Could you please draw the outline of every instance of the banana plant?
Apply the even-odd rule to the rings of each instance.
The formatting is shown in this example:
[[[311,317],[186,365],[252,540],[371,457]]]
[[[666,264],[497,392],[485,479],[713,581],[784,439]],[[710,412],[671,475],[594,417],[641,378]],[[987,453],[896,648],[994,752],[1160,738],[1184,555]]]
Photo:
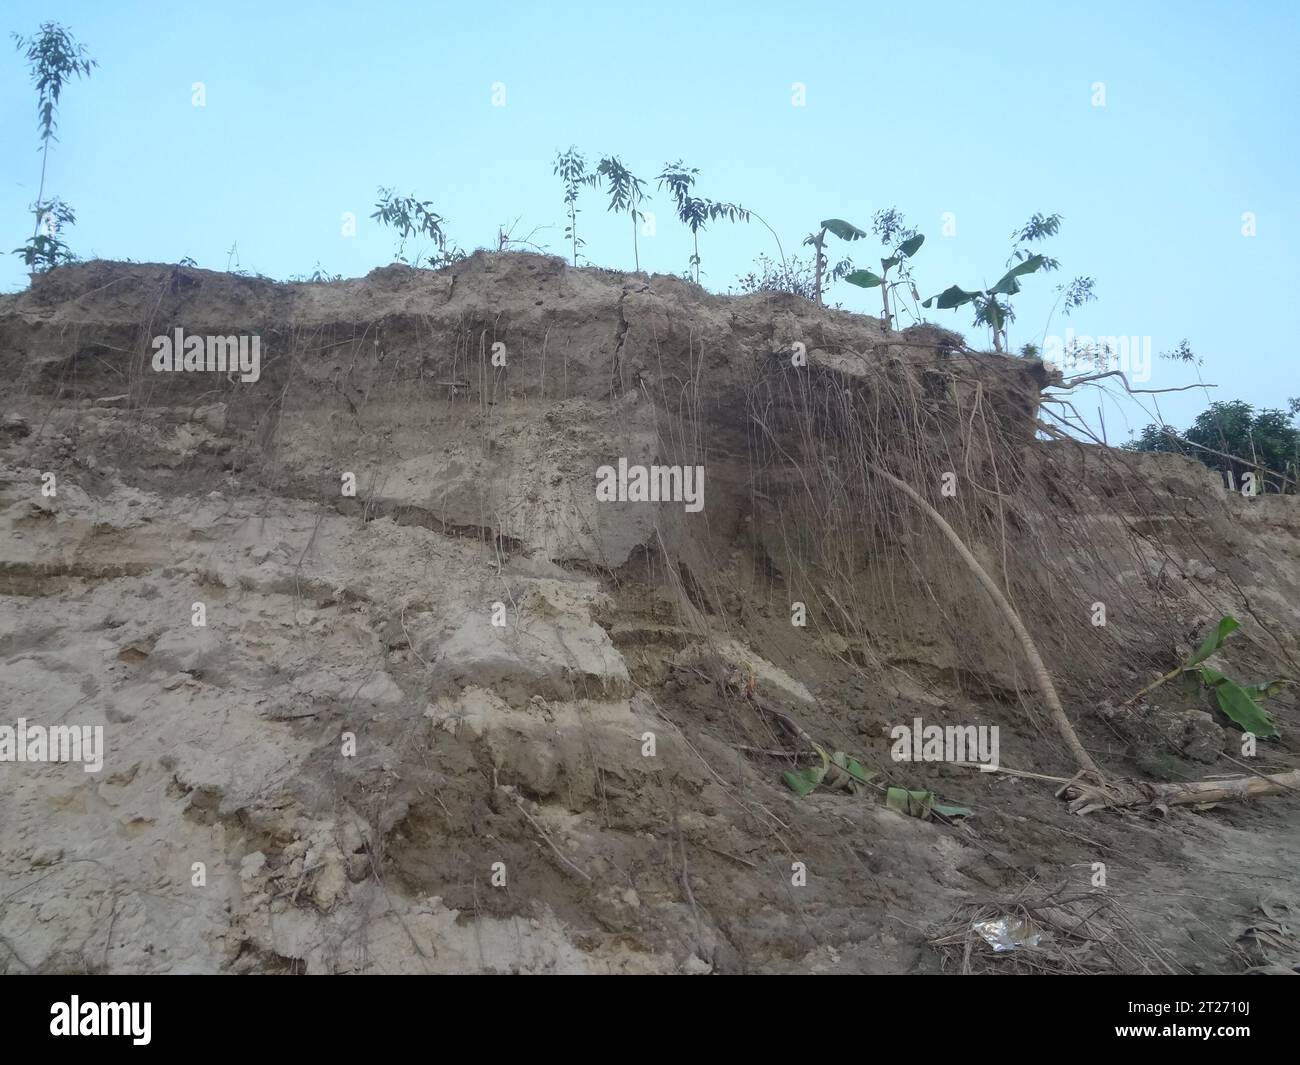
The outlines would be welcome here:
[[[883,307],[882,321],[886,329],[892,328],[893,318],[890,303],[890,291],[901,283],[889,281],[889,271],[895,267],[903,267],[906,263],[919,249],[926,238],[921,234],[916,234],[900,242],[891,256],[881,259],[881,273],[878,275],[868,270],[855,270],[844,275],[844,280],[851,284],[867,289],[880,287]],[[915,285],[911,286],[915,296]]]
[[[1277,730],[1268,712],[1260,704],[1260,700],[1270,697],[1285,688],[1290,682],[1284,679],[1256,685],[1241,685],[1201,663],[1218,650],[1229,635],[1241,626],[1232,616],[1224,616],[1189,660],[1182,667],[1184,671],[1199,674],[1202,683],[1213,690],[1220,709],[1238,725],[1260,737],[1277,736]]]
[[[1131,704],[1167,682],[1181,676],[1195,677],[1206,687],[1213,691],[1218,705],[1224,714],[1244,729],[1261,738],[1279,735],[1269,712],[1261,705],[1261,701],[1274,695],[1294,683],[1285,678],[1261,684],[1241,685],[1202,663],[1221,648],[1228,636],[1240,628],[1240,623],[1232,616],[1224,616],[1195,652],[1189,658],[1126,701],[1125,705]]]
[[[821,221],[819,231],[806,237],[803,243],[813,248],[815,257],[814,280],[814,290],[817,303],[822,305],[823,279],[828,262],[824,252],[825,239],[828,233],[832,234],[847,242],[864,238],[868,235],[865,231],[842,219],[833,219]],[[852,268],[852,263],[845,258],[832,269],[832,280],[837,280],[847,275]]]
[[[1042,269],[1049,260],[1042,253],[1029,256],[1005,273],[996,284],[986,289],[965,290],[954,284],[943,292],[924,301],[922,306],[926,308],[936,307],[941,310],[956,309],[973,302],[976,313],[976,324],[988,326],[992,330],[995,352],[1003,353],[1008,323],[1014,320],[1014,313],[1007,299],[1021,290],[1019,278]]]

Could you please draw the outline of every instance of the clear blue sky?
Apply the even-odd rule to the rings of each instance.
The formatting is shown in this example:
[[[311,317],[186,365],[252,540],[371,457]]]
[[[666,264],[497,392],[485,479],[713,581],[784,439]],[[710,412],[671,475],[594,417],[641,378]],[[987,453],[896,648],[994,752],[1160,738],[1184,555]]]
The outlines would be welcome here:
[[[1099,299],[1051,331],[1150,336],[1157,352],[1188,338],[1217,397],[1276,407],[1300,392],[1288,294],[1300,278],[1300,5],[1291,0],[1243,2],[911,3],[884,6],[845,2],[473,3],[120,3],[8,1],[0,29],[28,34],[49,18],[70,26],[101,66],[65,91],[46,189],[78,211],[69,242],[80,255],[225,266],[234,242],[242,268],[282,278],[316,266],[354,277],[393,259],[394,238],[368,219],[379,184],[417,191],[448,218],[451,237],[468,249],[493,243],[498,224],[515,221],[563,255],[563,195],[550,167],[555,151],[572,143],[595,155],[614,152],[647,179],[679,156],[701,170],[699,194],[742,203],[765,215],[791,252],[819,219],[838,215],[865,227],[875,209],[896,204],[929,238],[914,264],[922,294],[994,281],[1004,268],[1011,232],[1034,211],[1061,212],[1065,225],[1051,246],[1063,273],[1027,279],[1010,342],[1040,339],[1059,279],[1094,275]],[[39,168],[35,97],[20,54],[0,51],[0,211],[12,249],[28,236]],[[773,241],[760,225],[715,226],[701,238],[706,285],[724,292]],[[632,268],[629,228],[588,191],[580,220],[595,264]],[[667,194],[654,195],[658,235],[640,240],[643,267],[681,273],[690,253],[689,234],[673,222]],[[1184,427],[1207,401],[1202,391],[1158,397],[1167,420]],[[1192,383],[1193,371],[1156,360],[1149,388]],[[879,296],[840,285],[829,298],[875,314]],[[0,291],[27,284],[18,257],[4,255]],[[930,315],[982,342],[964,310]],[[1106,413],[1112,443],[1126,438],[1122,414]],[[357,236],[340,235],[342,212],[358,214]],[[791,83],[806,84],[806,107],[791,106]],[[206,84],[206,108],[190,105],[194,81]],[[957,235],[941,237],[943,212],[956,214]],[[1242,236],[1242,213],[1257,216],[1257,236]],[[492,106],[492,83],[505,83],[506,106]],[[1106,106],[1093,107],[1093,83],[1105,83]],[[1129,425],[1148,420],[1130,407]]]

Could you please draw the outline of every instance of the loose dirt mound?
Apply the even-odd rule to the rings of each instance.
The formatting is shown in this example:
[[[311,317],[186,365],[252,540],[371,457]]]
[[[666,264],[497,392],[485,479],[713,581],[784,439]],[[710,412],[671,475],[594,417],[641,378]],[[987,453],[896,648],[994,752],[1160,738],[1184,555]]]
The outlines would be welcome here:
[[[871,462],[905,479],[942,511],[1023,614],[1088,750],[1112,772],[1174,779],[1237,772],[1238,732],[1202,705],[1168,700],[1133,715],[1100,714],[1174,664],[1221,613],[1243,620],[1223,667],[1249,680],[1300,674],[1300,509],[1295,498],[1230,496],[1194,462],[1034,440],[1042,364],[970,352],[943,330],[884,334],[877,322],[787,297],[715,297],[677,279],[566,268],[561,259],[483,253],[438,274],[392,266],[348,283],[288,285],[176,267],[98,262],[53,271],[0,309],[0,670],[10,723],[102,725],[107,748],[101,773],[70,764],[0,762],[0,967],[5,971],[913,971],[971,958],[963,938],[976,916],[1067,913],[1086,895],[1093,925],[1062,930],[1028,968],[1238,971],[1261,960],[1236,938],[1260,905],[1300,907],[1295,796],[1207,812],[1074,818],[1043,781],[890,758],[897,724],[998,725],[1003,766],[1067,778],[1075,769],[1048,721],[1016,643],[954,552],[907,499],[864,471]],[[187,335],[259,335],[260,378],[153,371],[151,339],[181,327]],[[704,504],[597,501],[598,468],[627,464],[704,466]],[[807,739],[879,773],[867,788],[794,794],[781,773],[821,764]],[[926,788],[974,813],[949,825],[887,810],[882,787]],[[1295,766],[1296,702],[1287,694],[1272,702],[1281,733],[1250,764],[1262,770]]]

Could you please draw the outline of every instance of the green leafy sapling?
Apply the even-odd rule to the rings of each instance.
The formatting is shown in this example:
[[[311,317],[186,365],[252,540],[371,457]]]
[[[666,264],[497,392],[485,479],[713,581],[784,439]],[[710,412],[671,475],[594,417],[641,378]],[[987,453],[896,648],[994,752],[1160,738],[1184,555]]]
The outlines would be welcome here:
[[[438,254],[429,256],[424,260],[429,268],[437,269],[464,258],[464,252],[453,244],[449,247],[444,227],[445,218],[431,210],[431,201],[418,201],[414,195],[403,197],[396,195],[393,189],[380,187],[379,200],[375,205],[376,211],[369,217],[395,229],[399,238],[395,261],[407,263],[404,253],[406,240],[413,238],[426,237],[434,241]],[[411,265],[420,266],[419,254]]]
[[[1063,302],[1064,313],[1068,316],[1075,310],[1087,303],[1095,300],[1095,279],[1087,276],[1082,276],[1072,279],[1068,284],[1058,285],[1058,303]]]
[[[995,352],[1005,352],[1009,323],[1016,319],[1010,298],[1021,290],[1020,278],[1040,270],[1049,271],[1057,269],[1060,263],[1055,259],[1031,250],[1031,246],[1055,235],[1059,229],[1062,217],[1058,214],[1046,215],[1036,212],[1026,225],[1012,233],[1013,249],[1007,264],[1010,268],[992,287],[969,291],[953,285],[943,292],[924,301],[922,305],[927,308],[956,309],[967,304],[974,304],[974,324],[991,329]]]
[[[45,201],[44,193],[50,144],[56,140],[56,112],[64,86],[73,77],[88,77],[98,61],[88,57],[85,47],[77,42],[66,28],[54,22],[45,22],[34,37],[26,38],[16,33],[11,34],[17,49],[24,53],[38,97],[38,126],[40,133],[42,162],[38,195],[32,207],[35,219],[32,237],[13,253],[22,257],[32,273],[72,260],[73,256],[60,236],[63,229],[76,221],[71,208],[60,200]]]
[[[644,182],[629,171],[617,156],[608,156],[601,159],[590,181],[596,187],[603,185],[609,196],[608,212],[617,213],[627,212],[631,217],[634,242],[634,259],[636,272],[640,272],[637,233],[637,223],[645,220],[638,207],[646,198],[644,191]]]
[[[287,281],[294,283],[312,283],[317,284],[338,282],[343,279],[341,274],[331,274],[318,260],[312,273],[308,275],[301,274],[291,275]]]
[[[691,230],[695,248],[688,264],[694,273],[694,281],[698,284],[700,280],[699,232],[707,227],[708,222],[720,219],[731,221],[748,221],[751,213],[739,205],[696,197],[691,194],[698,172],[698,168],[687,168],[681,160],[666,165],[657,179],[660,190],[666,186],[675,203],[678,219]]]
[[[919,297],[910,273],[910,261],[924,242],[925,236],[905,224],[902,214],[893,207],[875,212],[872,229],[891,254],[881,259],[881,271],[878,275],[868,270],[854,270],[844,275],[844,281],[863,288],[880,287],[882,299],[882,323],[886,329],[892,328],[894,321],[890,299],[891,291],[907,285],[915,299]],[[890,280],[889,271],[897,268],[896,279]]]
[[[41,205],[43,209],[39,214],[37,233],[13,253],[22,257],[29,271],[35,273],[56,266],[74,262],[76,257],[62,238],[63,230],[75,224],[75,214],[72,208],[57,197]]]
[[[566,152],[558,152],[555,159],[553,173],[561,178],[565,192],[564,200],[568,216],[568,224],[565,229],[565,238],[572,246],[573,265],[577,268],[579,259],[579,249],[586,244],[577,234],[576,219],[579,210],[576,206],[580,190],[583,185],[592,184],[593,175],[587,174],[585,157],[572,145]]]

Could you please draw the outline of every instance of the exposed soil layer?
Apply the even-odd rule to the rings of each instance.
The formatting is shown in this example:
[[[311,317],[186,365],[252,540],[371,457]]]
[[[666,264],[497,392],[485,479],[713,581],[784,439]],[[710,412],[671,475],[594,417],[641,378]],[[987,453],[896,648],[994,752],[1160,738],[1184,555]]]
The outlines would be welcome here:
[[[0,722],[103,726],[104,767],[0,761],[0,972],[909,972],[959,968],[943,937],[975,907],[1087,903],[1088,929],[999,957],[978,943],[969,967],[1046,971],[1235,972],[1300,956],[1240,933],[1300,906],[1300,798],[1075,817],[1044,779],[890,757],[898,724],[997,726],[1002,767],[1064,779],[1077,770],[1050,722],[1020,650],[975,580],[926,518],[863,465],[891,469],[940,507],[1025,618],[1085,747],[1109,773],[1170,781],[1295,768],[1300,711],[1289,691],[1268,701],[1281,735],[1243,758],[1240,730],[1200,693],[1165,690],[1122,713],[1118,703],[1179,662],[1223,613],[1243,623],[1213,664],[1245,682],[1300,675],[1300,500],[1239,497],[1192,461],[1035,439],[1041,392],[1053,379],[1040,362],[975,353],[942,329],[886,333],[878,322],[785,296],[715,297],[676,278],[571,269],[554,257],[482,253],[437,274],[393,266],[347,283],[285,284],[170,266],[97,262],[54,270],[0,306]],[[260,377],[153,371],[151,339],[180,328],[188,335],[259,335]],[[704,466],[704,506],[597,499],[598,468],[626,463]],[[820,763],[803,735],[879,774],[861,794],[825,787],[799,798],[781,774]],[[971,817],[923,820],[885,808],[883,787],[927,788]]]

